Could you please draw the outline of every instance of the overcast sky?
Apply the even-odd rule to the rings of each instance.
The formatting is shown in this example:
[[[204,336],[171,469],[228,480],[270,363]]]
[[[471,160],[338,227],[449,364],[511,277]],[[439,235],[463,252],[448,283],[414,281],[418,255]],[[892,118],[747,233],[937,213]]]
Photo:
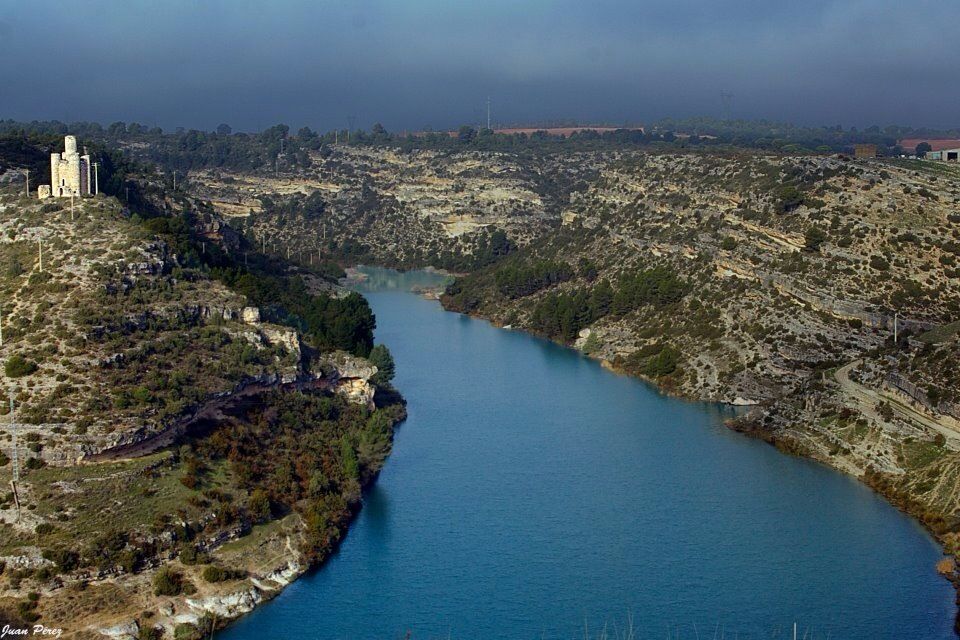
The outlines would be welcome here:
[[[642,123],[669,116],[722,115],[721,90],[733,94],[729,110],[734,117],[785,120],[804,124],[960,126],[960,49],[956,40],[960,8],[959,0],[429,0],[259,0],[86,0],[69,2],[0,0],[0,118],[142,122],[148,125],[210,129],[223,121],[245,131],[280,123],[324,129],[346,126],[351,114],[364,129],[379,120],[390,130],[449,127],[483,119],[489,95],[495,123],[572,119],[583,122]]]

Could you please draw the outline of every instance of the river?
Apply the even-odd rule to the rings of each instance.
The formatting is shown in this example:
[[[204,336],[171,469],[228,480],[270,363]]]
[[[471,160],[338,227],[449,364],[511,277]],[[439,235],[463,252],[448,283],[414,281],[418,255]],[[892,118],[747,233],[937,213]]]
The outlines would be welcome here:
[[[614,374],[569,349],[441,310],[439,304],[409,292],[410,286],[435,281],[438,275],[368,270],[371,278],[364,290],[378,318],[377,338],[389,346],[397,362],[396,384],[408,401],[409,418],[399,427],[393,452],[339,551],[325,564],[288,587],[281,595],[221,633],[230,640],[274,638],[347,639],[437,638],[594,638],[606,624],[609,637],[632,621],[637,638],[789,638],[795,621],[802,637],[842,639],[953,639],[954,591],[933,569],[941,553],[935,541],[917,524],[855,480],[816,463],[785,455],[765,444],[726,430],[722,422],[731,409],[663,397],[643,382]]]

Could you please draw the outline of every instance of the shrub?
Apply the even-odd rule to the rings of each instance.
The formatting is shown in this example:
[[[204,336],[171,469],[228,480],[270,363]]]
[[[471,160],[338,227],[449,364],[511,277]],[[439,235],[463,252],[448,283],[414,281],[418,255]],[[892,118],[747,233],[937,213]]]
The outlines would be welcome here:
[[[199,551],[196,547],[191,545],[182,550],[179,555],[179,560],[186,565],[190,565],[205,564],[209,562],[209,557],[206,553]]]
[[[227,581],[242,578],[245,574],[240,571],[235,571],[212,565],[205,568],[202,574],[202,578],[207,582],[214,583]]]
[[[153,579],[154,594],[158,596],[175,596],[181,594],[184,590],[184,580],[182,574],[169,567],[162,567],[155,575]]]
[[[163,636],[163,631],[162,627],[154,626],[141,625],[138,633],[137,640],[162,640]]]
[[[247,508],[252,519],[256,522],[262,522],[268,520],[271,514],[269,497],[264,490],[258,488],[253,491],[250,496],[247,503]]]
[[[174,629],[174,636],[175,640],[201,640],[203,635],[199,628],[192,624],[188,623],[177,623]]]
[[[22,275],[25,271],[21,262],[17,256],[14,256],[7,265],[6,272],[6,276],[9,278],[14,278]]]
[[[642,372],[647,376],[653,378],[657,378],[668,375],[676,371],[680,359],[680,355],[678,351],[670,346],[666,346],[656,355],[650,358],[644,366]]]
[[[24,357],[18,354],[14,354],[5,362],[5,373],[7,377],[13,378],[17,378],[32,374],[38,369],[37,364],[24,358]]]
[[[804,196],[794,185],[784,185],[777,190],[776,195],[779,202],[779,207],[782,212],[788,213],[799,207],[804,201]]]
[[[805,249],[813,252],[818,251],[822,243],[826,241],[828,235],[816,225],[807,228],[805,235]]]
[[[227,573],[223,568],[214,565],[210,565],[205,568],[202,573],[202,577],[206,582],[215,583],[225,581]]]
[[[18,603],[17,608],[18,613],[22,619],[28,622],[34,622],[39,619],[40,616],[36,612],[37,601],[33,600],[26,600]]]
[[[68,549],[48,549],[43,551],[42,556],[46,559],[54,562],[59,572],[63,573],[71,571],[75,569],[79,566],[79,554],[75,551]]]

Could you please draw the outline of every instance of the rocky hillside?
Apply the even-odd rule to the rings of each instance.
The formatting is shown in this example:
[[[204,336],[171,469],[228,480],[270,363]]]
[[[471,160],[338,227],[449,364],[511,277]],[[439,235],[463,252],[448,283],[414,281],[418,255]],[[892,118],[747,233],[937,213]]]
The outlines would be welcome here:
[[[331,551],[359,503],[361,486],[372,480],[390,450],[393,425],[404,415],[401,401],[389,388],[389,376],[364,356],[386,363],[382,346],[371,350],[374,319],[364,300],[327,281],[323,271],[289,270],[285,263],[256,253],[215,212],[149,188],[154,206],[124,205],[111,196],[42,202],[23,197],[14,169],[0,183],[0,310],[4,388],[15,401],[12,415],[5,396],[0,404],[0,479],[9,490],[0,495],[0,621],[62,626],[71,637],[204,637],[211,628],[251,609]],[[11,484],[15,456],[21,481]]]
[[[488,264],[514,247],[528,243],[559,224],[561,211],[574,191],[584,188],[595,172],[596,156],[580,155],[543,157],[473,151],[458,152],[417,151],[405,152],[383,148],[340,146],[313,153],[310,168],[281,171],[277,176],[244,174],[222,170],[204,170],[191,173],[187,189],[241,226],[264,250],[308,264],[329,252],[349,261],[367,261],[389,266],[418,267],[429,265],[464,271]]]

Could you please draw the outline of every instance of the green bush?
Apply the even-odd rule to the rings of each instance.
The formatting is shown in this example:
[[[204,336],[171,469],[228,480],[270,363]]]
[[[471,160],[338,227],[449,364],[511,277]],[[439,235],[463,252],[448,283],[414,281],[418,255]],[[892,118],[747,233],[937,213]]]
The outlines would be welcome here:
[[[145,625],[141,625],[138,633],[137,640],[162,640],[163,636],[163,631],[162,627]]]
[[[675,372],[678,366],[680,358],[680,354],[674,347],[666,346],[656,355],[650,358],[644,366],[642,372],[647,376],[653,378],[659,378]]]
[[[182,574],[169,567],[162,567],[155,575],[153,579],[154,594],[158,596],[175,596],[181,594],[184,590],[184,580]]]
[[[178,557],[183,564],[188,565],[206,564],[211,560],[206,553],[199,551],[195,546],[191,545],[184,548],[180,553]]]
[[[241,571],[236,571],[212,565],[205,568],[202,574],[204,581],[211,583],[216,583],[243,578],[246,574]]]
[[[174,636],[175,640],[200,640],[203,638],[203,634],[197,626],[189,623],[179,623],[175,625],[174,632]]]
[[[256,522],[263,522],[269,519],[271,514],[270,499],[264,490],[258,488],[252,491],[247,503],[247,507],[250,517]]]
[[[48,549],[43,551],[42,557],[55,563],[59,572],[64,573],[74,570],[79,566],[79,554],[75,551],[68,549]]]
[[[228,579],[228,572],[222,568],[214,565],[210,565],[205,568],[202,573],[202,577],[204,581],[212,583],[222,582]]]
[[[820,247],[827,239],[827,234],[817,226],[814,225],[807,228],[805,235],[805,249],[813,252],[818,251]]]
[[[804,201],[804,196],[794,185],[784,185],[777,189],[776,196],[779,202],[779,207],[782,212],[788,213],[799,207]]]
[[[32,374],[38,369],[37,364],[24,358],[24,357],[18,354],[14,354],[5,362],[5,373],[7,377],[13,378],[17,378]]]

